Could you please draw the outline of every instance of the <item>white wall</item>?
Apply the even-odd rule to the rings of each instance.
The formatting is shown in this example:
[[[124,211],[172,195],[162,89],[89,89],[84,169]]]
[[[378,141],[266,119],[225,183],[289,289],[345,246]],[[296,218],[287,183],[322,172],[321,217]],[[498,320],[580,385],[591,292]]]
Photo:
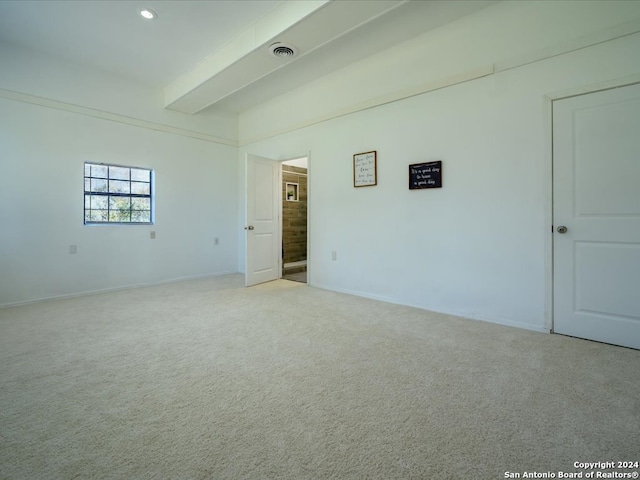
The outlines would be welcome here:
[[[129,81],[4,46],[0,50],[2,65],[0,76],[0,306],[48,298],[236,271],[238,221],[237,216],[237,122],[235,118],[212,114],[197,118],[163,110],[161,97],[154,101],[156,93]],[[83,165],[85,161],[111,163],[151,168],[155,171],[156,224],[151,226],[83,226]],[[77,245],[77,254],[69,254],[69,245]],[[150,240],[150,231],[156,231],[156,240]],[[216,237],[220,239],[220,245],[213,245]]]
[[[92,109],[91,114],[116,114],[122,116],[121,120],[142,121],[149,122],[159,127],[178,128],[194,134],[202,134],[232,145],[236,144],[238,136],[237,116],[209,110],[193,116],[165,109],[162,88],[154,88],[123,78],[51,57],[31,50],[0,43],[0,97],[10,97],[12,92],[37,97],[32,100],[47,99],[62,103],[59,107],[72,109],[76,106]]]
[[[0,98],[0,305],[140,284],[155,283],[174,279],[236,271],[235,258],[237,254],[236,179],[236,149],[212,143]],[[151,168],[156,172],[156,223],[152,226],[83,226],[83,165],[84,161],[112,163]],[[77,245],[77,254],[69,254],[69,245]],[[158,232],[155,240],[150,239],[151,230]],[[214,246],[214,237],[220,237],[220,245]]]
[[[504,68],[482,78],[323,121],[329,96],[317,93],[346,72],[339,72],[291,94],[289,109],[284,107],[288,99],[282,97],[241,117],[240,138],[269,137],[240,147],[241,160],[246,152],[277,159],[290,158],[311,151],[309,176],[310,284],[437,311],[539,330],[550,329],[551,209],[551,98],[586,87],[640,80],[640,34],[634,34],[555,56],[552,44],[547,58],[513,68]],[[408,191],[408,164],[443,160],[443,189]],[[378,151],[378,186],[354,189],[352,182],[352,155],[369,149]],[[490,35],[492,17],[498,29],[515,5],[495,6],[493,17],[477,14],[475,30]],[[612,24],[599,25],[580,2],[565,2],[586,16],[582,30],[579,15],[569,33],[590,31],[598,35]],[[517,29],[501,39],[512,46],[494,60],[507,63],[508,58],[525,59],[533,52],[522,50]],[[386,96],[406,87],[402,79],[387,84]],[[267,126],[252,128],[256,111],[270,119]],[[534,21],[544,23],[542,14],[553,16],[556,8],[548,4]],[[359,95],[346,82],[339,96]],[[268,136],[267,129],[279,124],[286,133]],[[603,2],[620,8],[607,21],[627,10],[626,4]],[[539,38],[557,35],[541,28]],[[310,126],[296,129],[297,119]],[[461,21],[471,29],[474,18]],[[297,105],[312,106],[300,114]],[[442,39],[449,37],[450,30],[441,31]],[[293,120],[284,113],[296,109]],[[637,21],[640,3],[634,2]],[[240,216],[245,208],[240,196]],[[446,52],[448,44],[436,43]],[[562,43],[567,46],[573,39],[565,38]],[[338,261],[330,260],[335,249]],[[245,269],[241,256],[238,269]],[[239,252],[245,248],[241,236]],[[601,11],[601,3],[591,13]],[[429,34],[429,42],[439,40]],[[357,73],[357,64],[349,69]],[[368,59],[361,66],[368,69]]]

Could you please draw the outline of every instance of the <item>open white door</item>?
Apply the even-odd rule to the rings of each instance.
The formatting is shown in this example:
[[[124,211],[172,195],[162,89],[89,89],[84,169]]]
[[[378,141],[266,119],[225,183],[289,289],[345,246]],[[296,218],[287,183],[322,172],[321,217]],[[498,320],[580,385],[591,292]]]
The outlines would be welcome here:
[[[280,278],[281,245],[279,219],[280,189],[280,164],[272,160],[247,153],[246,160],[246,223],[245,227],[246,235],[246,262],[245,285],[249,286],[274,280]]]
[[[553,106],[554,304],[554,332],[640,349],[640,84],[555,101]]]

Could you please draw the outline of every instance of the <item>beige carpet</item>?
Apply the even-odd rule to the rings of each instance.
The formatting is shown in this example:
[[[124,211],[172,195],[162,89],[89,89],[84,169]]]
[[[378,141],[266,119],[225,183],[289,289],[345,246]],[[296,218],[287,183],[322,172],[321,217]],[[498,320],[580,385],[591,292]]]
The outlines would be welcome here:
[[[0,479],[500,479],[508,472],[576,471],[574,462],[640,460],[640,351],[451,317],[326,291],[283,280],[245,289],[239,275],[226,276],[0,309]]]

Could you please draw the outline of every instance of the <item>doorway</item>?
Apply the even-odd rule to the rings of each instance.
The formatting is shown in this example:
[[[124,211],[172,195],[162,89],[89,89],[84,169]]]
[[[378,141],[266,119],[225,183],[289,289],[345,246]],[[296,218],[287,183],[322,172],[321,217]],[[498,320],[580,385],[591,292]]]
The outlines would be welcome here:
[[[640,349],[640,297],[637,292],[640,281],[640,190],[637,185],[640,174],[640,139],[637,129],[640,124],[640,85],[638,84],[553,101],[553,318],[554,332],[618,345]]]
[[[283,279],[304,283],[307,283],[308,270],[307,266],[308,240],[308,157],[304,157],[281,162],[282,223],[282,270],[281,275]]]

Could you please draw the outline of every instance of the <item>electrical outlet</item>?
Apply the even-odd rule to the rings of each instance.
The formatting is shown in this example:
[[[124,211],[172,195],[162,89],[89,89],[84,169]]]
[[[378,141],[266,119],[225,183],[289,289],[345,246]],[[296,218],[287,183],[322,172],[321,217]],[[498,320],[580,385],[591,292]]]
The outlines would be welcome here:
[[[332,261],[336,261],[337,259],[337,251],[333,250],[335,251],[332,251],[331,256]]]
[[[77,252],[77,245],[70,245],[69,248],[69,254],[76,254]]]
[[[156,231],[150,231],[150,239],[156,239]]]
[[[219,245],[220,241],[219,242],[219,237],[215,237],[214,240],[214,245]]]

